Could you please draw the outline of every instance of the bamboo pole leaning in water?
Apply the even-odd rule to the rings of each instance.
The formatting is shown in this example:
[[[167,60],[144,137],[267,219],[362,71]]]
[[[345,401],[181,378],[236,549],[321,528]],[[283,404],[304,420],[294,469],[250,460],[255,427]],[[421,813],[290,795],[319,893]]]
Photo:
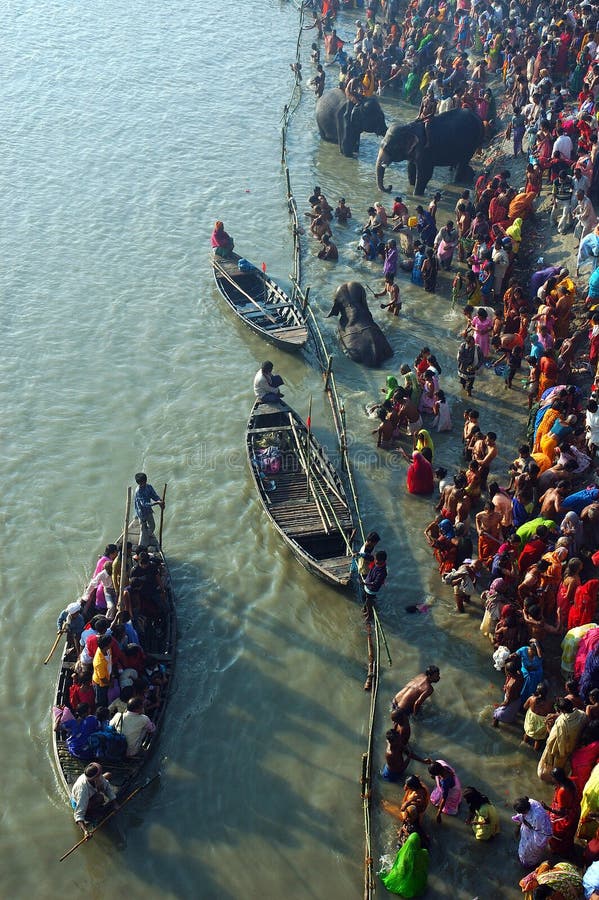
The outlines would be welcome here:
[[[161,552],[162,550],[163,523],[164,517],[164,508],[167,489],[167,483],[165,483],[164,486],[162,498],[162,503],[160,516],[159,535],[159,545]]]
[[[57,634],[56,638],[48,655],[44,661],[43,660],[43,665],[46,665],[51,659],[62,636],[67,633],[63,627]]]
[[[121,611],[122,607],[122,601],[126,578],[127,560],[128,556],[127,552],[128,532],[132,490],[130,486],[127,489],[127,495],[125,516],[122,537],[121,562],[119,584],[119,590],[117,606],[117,612]]]

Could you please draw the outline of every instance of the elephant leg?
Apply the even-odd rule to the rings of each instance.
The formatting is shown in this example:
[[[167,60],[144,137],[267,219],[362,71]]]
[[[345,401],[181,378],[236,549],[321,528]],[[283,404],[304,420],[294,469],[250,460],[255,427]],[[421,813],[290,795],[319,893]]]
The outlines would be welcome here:
[[[416,163],[410,159],[407,164],[408,180],[410,185],[414,186],[416,182],[416,176],[417,172]]]
[[[348,102],[340,109],[337,121],[339,150],[344,156],[348,157],[352,156],[353,142],[353,129],[351,119],[351,104]]]
[[[457,163],[455,170],[454,181],[456,183],[471,183],[474,176],[474,172],[468,161]]]
[[[433,169],[433,165],[428,162],[421,162],[417,170],[416,181],[414,189],[415,195],[424,195],[428,183],[432,175]]]

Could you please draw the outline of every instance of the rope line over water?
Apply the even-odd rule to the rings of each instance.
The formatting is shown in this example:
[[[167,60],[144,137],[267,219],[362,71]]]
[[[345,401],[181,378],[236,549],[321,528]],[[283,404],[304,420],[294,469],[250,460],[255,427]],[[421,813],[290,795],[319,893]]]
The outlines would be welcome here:
[[[293,267],[292,278],[294,298],[299,298],[305,312],[317,359],[324,382],[324,388],[329,400],[338,441],[341,463],[349,486],[362,544],[366,534],[360,512],[358,497],[348,446],[344,403],[340,398],[333,370],[333,355],[329,352],[314,312],[309,302],[310,287],[302,288],[301,253],[301,237],[303,230],[300,225],[296,200],[293,192],[288,159],[288,134],[293,116],[301,101],[301,46],[305,12],[303,5],[295,4],[299,13],[299,25],[295,53],[295,62],[292,66],[294,82],[289,102],[284,106],[281,133],[281,161],[285,174],[288,210],[291,219],[293,242]],[[374,733],[379,682],[381,638],[384,643],[390,666],[391,658],[386,639],[378,615],[374,609],[374,635],[375,651],[370,662],[371,684],[368,725],[367,746],[362,758],[360,783],[364,822],[364,900],[371,900],[375,893],[376,887],[373,865],[371,824]]]

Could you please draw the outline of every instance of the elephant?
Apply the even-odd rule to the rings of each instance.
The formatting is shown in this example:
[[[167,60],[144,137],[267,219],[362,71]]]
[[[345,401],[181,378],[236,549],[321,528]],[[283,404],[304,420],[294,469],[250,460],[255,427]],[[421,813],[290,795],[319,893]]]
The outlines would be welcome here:
[[[357,106],[346,99],[344,92],[338,88],[329,91],[319,98],[316,105],[316,120],[321,137],[325,140],[337,143],[342,154],[349,157],[358,152],[361,132],[374,133],[379,136],[385,135],[387,127],[384,114],[376,97],[367,98]]]
[[[408,159],[408,178],[416,195],[422,195],[431,177],[435,166],[447,166],[456,167],[455,181],[473,177],[469,162],[474,152],[480,147],[483,137],[483,123],[475,113],[467,109],[455,109],[433,117],[429,124],[427,137],[423,119],[418,119],[406,125],[396,124],[389,127],[381,143],[376,164],[377,185],[380,190],[390,192],[393,186],[384,187],[385,168],[392,162]]]
[[[339,286],[335,292],[333,306],[327,317],[339,315],[339,335],[342,346],[352,360],[373,368],[380,366],[382,362],[393,356],[393,350],[379,326],[374,321],[368,305],[364,286],[358,282],[348,282]]]

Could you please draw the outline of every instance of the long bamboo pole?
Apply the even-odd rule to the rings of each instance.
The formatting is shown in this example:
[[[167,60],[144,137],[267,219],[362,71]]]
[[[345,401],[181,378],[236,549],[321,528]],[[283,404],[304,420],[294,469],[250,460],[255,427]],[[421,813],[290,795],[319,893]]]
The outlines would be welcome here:
[[[162,499],[162,503],[160,516],[159,535],[159,544],[161,551],[162,549],[163,523],[164,515],[164,510],[165,500],[167,489],[167,484],[165,483],[163,491]]]
[[[122,601],[126,578],[127,560],[127,549],[129,521],[131,502],[132,490],[130,486],[127,489],[127,495],[125,516],[122,537],[121,561],[119,585],[119,591],[117,607],[117,612],[122,609]]]
[[[100,828],[110,819],[120,811],[139,793],[146,788],[154,781],[159,778],[161,773],[159,772],[152,777],[146,780],[146,782],[131,792],[119,806],[110,812],[87,834],[64,854],[60,857],[59,861],[62,862],[84,843],[91,839]]]
[[[66,629],[61,629],[57,634],[56,638],[50,651],[48,655],[44,661],[43,660],[43,665],[45,665],[49,662],[53,655],[59,642],[61,637],[66,633]]]
[[[307,429],[306,470],[306,478],[307,500],[309,503],[310,497],[310,464],[311,442],[311,422],[312,400],[312,395],[310,395],[309,402],[309,407],[307,421]]]

